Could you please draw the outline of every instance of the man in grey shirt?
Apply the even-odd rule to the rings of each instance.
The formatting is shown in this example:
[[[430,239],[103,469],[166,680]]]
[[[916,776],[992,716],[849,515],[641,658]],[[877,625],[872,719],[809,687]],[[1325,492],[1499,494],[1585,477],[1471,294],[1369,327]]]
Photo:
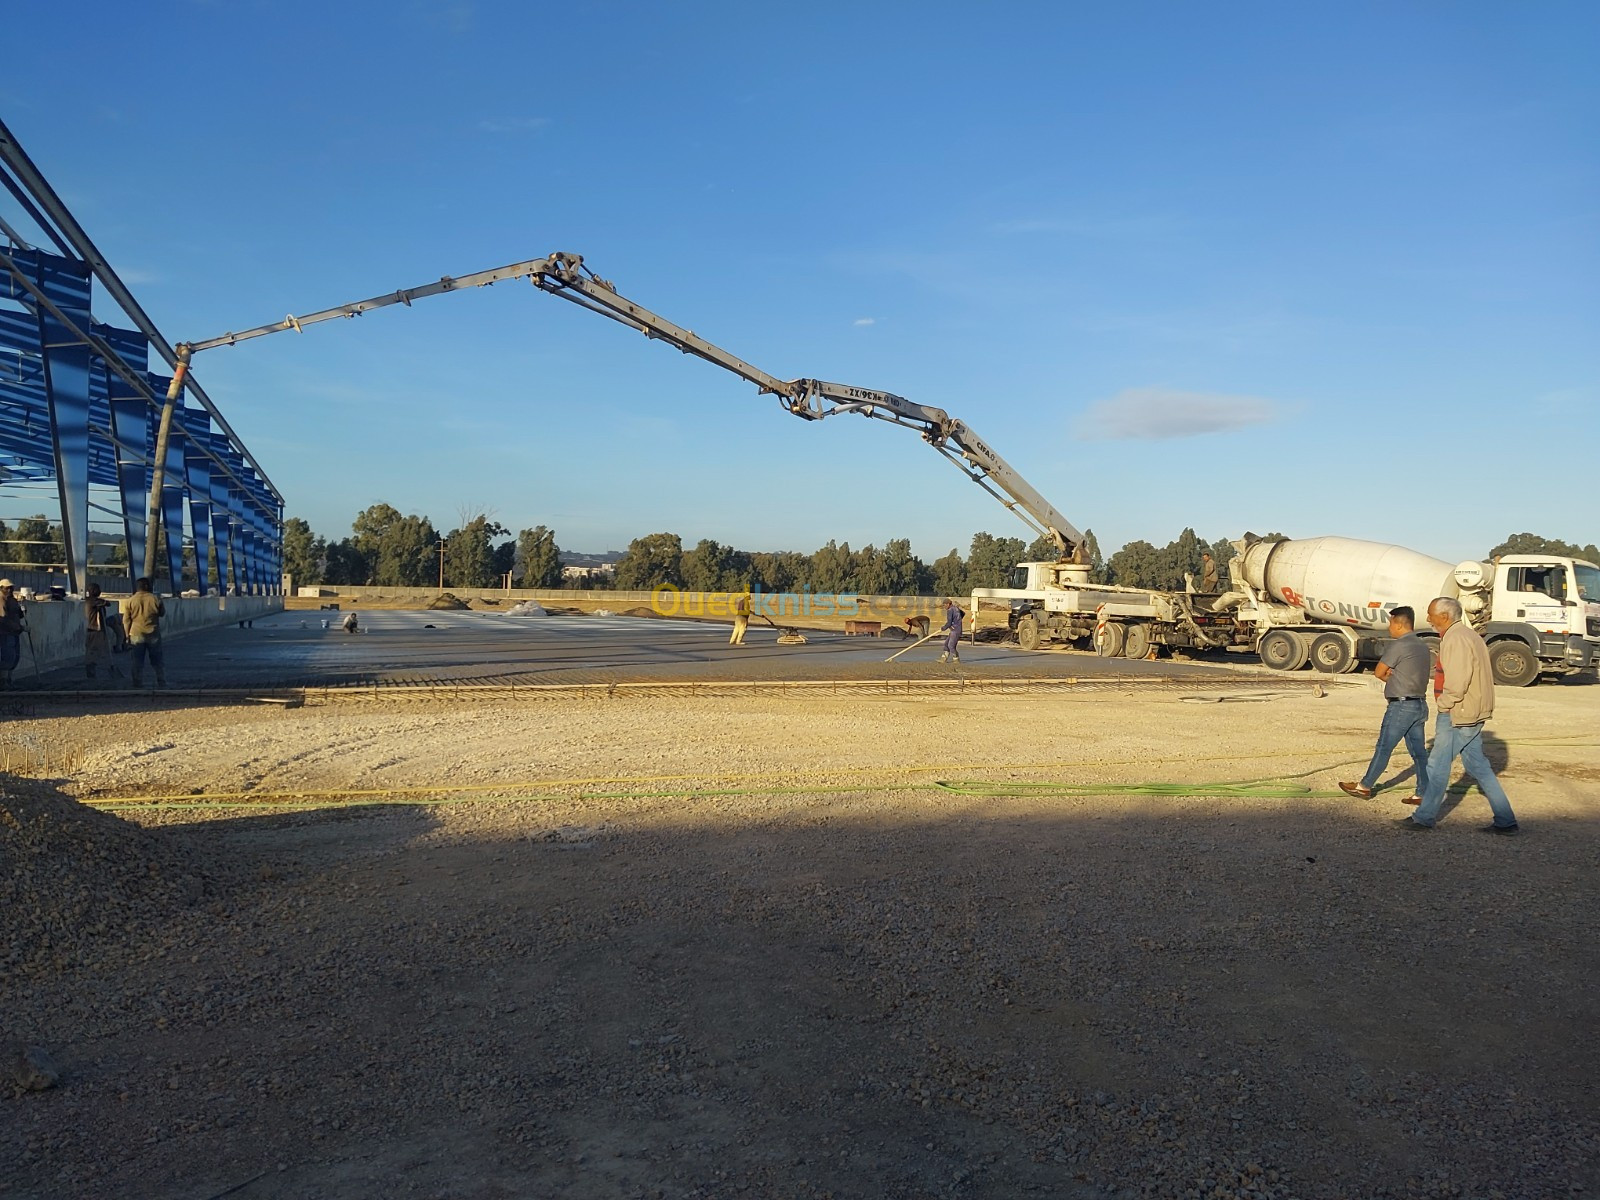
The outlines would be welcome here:
[[[1415,789],[1403,802],[1417,805],[1427,788],[1427,754],[1425,746],[1426,697],[1431,669],[1431,656],[1428,648],[1414,632],[1414,609],[1401,605],[1390,612],[1388,629],[1391,640],[1375,669],[1375,674],[1385,685],[1386,710],[1381,724],[1375,751],[1365,774],[1359,782],[1340,782],[1338,786],[1348,794],[1370,799],[1377,781],[1387,767],[1393,749],[1403,739],[1416,769]]]

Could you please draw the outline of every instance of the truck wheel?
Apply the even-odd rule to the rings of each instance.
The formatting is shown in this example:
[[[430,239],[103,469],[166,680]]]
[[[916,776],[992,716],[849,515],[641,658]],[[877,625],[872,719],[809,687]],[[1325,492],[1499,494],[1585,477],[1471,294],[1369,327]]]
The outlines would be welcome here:
[[[1540,669],[1539,660],[1525,643],[1514,640],[1505,640],[1492,644],[1489,649],[1493,677],[1496,683],[1516,687],[1524,687],[1536,683]]]
[[[1144,659],[1151,649],[1151,637],[1149,627],[1143,624],[1132,624],[1127,627],[1123,653],[1126,658],[1133,659]]]
[[[1271,669],[1281,671],[1294,671],[1304,666],[1309,652],[1302,639],[1284,630],[1271,630],[1259,640],[1258,653],[1263,663]]]
[[[1041,633],[1038,620],[1033,615],[1025,615],[1017,621],[1016,634],[1019,646],[1024,649],[1030,651],[1034,650],[1039,646],[1041,639]]]
[[[1093,639],[1096,652],[1101,657],[1119,657],[1122,653],[1126,638],[1126,628],[1120,622],[1108,622],[1097,626]]]
[[[1337,632],[1319,635],[1311,644],[1309,654],[1312,666],[1319,672],[1333,674],[1346,673],[1354,663],[1354,652],[1347,638]]]

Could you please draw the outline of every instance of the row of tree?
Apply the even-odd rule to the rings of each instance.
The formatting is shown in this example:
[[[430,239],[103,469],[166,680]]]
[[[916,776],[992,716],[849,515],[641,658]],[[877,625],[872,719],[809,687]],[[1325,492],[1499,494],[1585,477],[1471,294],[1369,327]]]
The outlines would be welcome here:
[[[313,532],[305,519],[289,517],[284,524],[284,570],[298,583],[393,586],[498,587],[509,574],[518,586],[544,588],[560,586],[562,577],[559,548],[551,530],[542,525],[520,531],[515,539],[502,540],[510,532],[487,513],[463,514],[457,526],[441,534],[427,516],[405,515],[386,503],[364,509],[352,524],[352,535],[333,542]]]
[[[615,586],[622,589],[646,589],[668,583],[688,590],[729,591],[756,586],[771,592],[810,591],[873,595],[924,594],[961,595],[979,587],[1005,587],[1017,562],[1055,560],[1056,552],[1050,539],[1024,540],[981,532],[973,536],[965,558],[957,548],[928,564],[911,553],[909,539],[890,539],[881,550],[872,544],[858,550],[832,540],[811,555],[794,552],[745,552],[705,539],[686,552],[677,534],[661,533],[634,540],[616,567]],[[1220,570],[1235,553],[1229,541],[1206,542],[1186,528],[1178,538],[1161,549],[1146,541],[1131,542],[1106,559],[1093,532],[1086,530],[1084,550],[1093,581],[1159,588],[1181,589],[1186,574],[1202,575],[1202,553],[1211,553]]]
[[[65,559],[65,543],[61,527],[42,514],[18,519],[13,528],[0,520],[0,562],[11,566],[48,568],[62,564]],[[112,539],[97,535],[90,538],[90,558],[96,567],[125,567],[127,562],[126,542],[120,538]],[[185,550],[191,561],[193,552]]]
[[[1052,542],[976,533],[965,556],[956,548],[928,564],[912,553],[909,538],[858,548],[831,540],[813,553],[745,551],[707,539],[686,550],[679,535],[664,531],[634,539],[616,564],[614,577],[590,576],[580,586],[641,590],[670,585],[693,591],[736,591],[754,587],[771,592],[811,591],[850,594],[965,594],[975,587],[1005,587],[1017,562],[1054,559]],[[302,518],[289,518],[284,531],[285,570],[299,583],[478,588],[498,586],[509,576],[516,586],[548,588],[562,585],[562,563],[554,531],[542,525],[520,531],[515,538],[487,513],[461,514],[457,526],[442,534],[427,516],[404,515],[388,504],[377,504],[357,515],[350,536],[333,541],[316,534]],[[1182,588],[1185,573],[1201,574],[1201,553],[1211,551],[1221,567],[1233,553],[1228,541],[1205,542],[1189,528],[1163,549],[1144,541],[1129,543],[1106,560],[1092,531],[1086,534],[1085,550],[1094,580],[1138,586]]]
[[[1054,558],[1048,539],[1024,540],[981,532],[973,536],[966,557],[956,549],[928,564],[911,553],[909,538],[854,549],[831,540],[813,553],[743,551],[706,539],[685,552],[679,535],[661,532],[633,540],[617,564],[613,580],[595,575],[575,585],[640,590],[668,584],[692,591],[734,591],[755,587],[771,592],[813,591],[864,595],[965,594],[975,587],[1004,587],[1015,563]],[[509,573],[516,586],[542,589],[563,586],[561,555],[553,530],[540,524],[513,537],[487,513],[462,514],[456,527],[441,534],[427,516],[403,515],[389,504],[376,504],[357,515],[349,536],[334,542],[314,533],[305,519],[289,518],[284,527],[285,570],[299,583],[398,586],[498,587]],[[1130,542],[1105,559],[1093,531],[1087,531],[1085,549],[1094,581],[1166,589],[1182,588],[1185,574],[1202,575],[1201,553],[1211,553],[1220,573],[1235,551],[1227,539],[1206,542],[1188,528],[1162,548],[1142,539]],[[18,520],[13,528],[0,521],[0,562],[19,566],[60,564],[65,556],[60,527],[41,514]],[[1513,534],[1487,552],[1486,559],[1514,553],[1546,553],[1600,562],[1600,548],[1523,533]],[[120,541],[101,543],[94,561],[108,567],[126,565],[126,548]],[[185,545],[185,572],[193,575],[193,549]],[[207,574],[217,574],[214,556]]]
[[[44,514],[18,519],[14,529],[9,529],[4,522],[0,522],[0,561],[19,566],[46,566],[63,563],[65,551],[60,526],[50,523]]]

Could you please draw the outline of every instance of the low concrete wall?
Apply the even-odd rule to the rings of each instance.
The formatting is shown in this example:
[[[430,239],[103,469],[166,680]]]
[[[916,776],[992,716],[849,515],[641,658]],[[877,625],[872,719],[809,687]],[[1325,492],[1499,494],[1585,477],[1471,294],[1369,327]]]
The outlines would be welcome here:
[[[23,679],[36,670],[43,671],[83,662],[85,638],[84,603],[80,600],[48,602],[25,602],[29,633],[23,635],[22,656],[17,673]],[[162,620],[163,637],[168,638],[277,612],[283,608],[282,596],[210,596],[182,598],[163,597],[166,614]],[[119,600],[108,596],[113,611],[120,611]]]
[[[491,602],[504,608],[528,598],[548,607],[592,609],[603,608],[619,613],[645,608],[663,616],[731,623],[734,593],[715,592],[560,589],[446,588],[448,592],[464,602]],[[882,625],[899,625],[911,616],[928,616],[936,626],[944,620],[937,596],[865,596],[854,594],[754,593],[756,624],[763,615],[778,623],[813,629],[842,629],[848,621],[877,622]],[[320,601],[358,607],[363,603],[425,607],[441,593],[437,588],[323,585]],[[302,598],[301,605],[313,604],[313,598]]]
[[[542,603],[571,604],[575,602],[613,600],[622,606],[649,605],[651,592],[572,589],[552,589],[431,587],[410,587],[324,584],[315,588],[307,587],[302,592],[316,591],[317,595],[297,597],[306,600],[319,599],[323,601],[346,600],[394,604],[415,602],[421,608],[446,591],[464,601],[483,600],[514,603],[520,600],[534,599]]]

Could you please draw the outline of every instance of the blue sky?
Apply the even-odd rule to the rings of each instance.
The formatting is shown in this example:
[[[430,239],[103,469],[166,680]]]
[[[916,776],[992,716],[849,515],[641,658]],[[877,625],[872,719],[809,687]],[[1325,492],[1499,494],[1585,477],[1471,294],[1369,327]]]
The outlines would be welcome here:
[[[1599,8],[1591,4],[864,4],[122,3],[8,11],[4,118],[171,340],[200,337],[558,250],[576,251],[626,295],[783,378],[810,376],[894,391],[960,416],[1107,550],[1140,536],[1162,544],[1190,524],[1208,539],[1270,529],[1390,540],[1454,560],[1525,529],[1581,543],[1600,538],[1600,157]],[[601,550],[660,529],[760,550],[907,538],[929,559],[983,530],[1025,536],[1025,528],[905,430],[848,416],[804,424],[744,383],[519,284],[445,297],[199,356],[195,372],[298,514],[337,537],[359,509],[382,500],[446,526],[485,506],[513,530],[545,522],[569,549]]]

